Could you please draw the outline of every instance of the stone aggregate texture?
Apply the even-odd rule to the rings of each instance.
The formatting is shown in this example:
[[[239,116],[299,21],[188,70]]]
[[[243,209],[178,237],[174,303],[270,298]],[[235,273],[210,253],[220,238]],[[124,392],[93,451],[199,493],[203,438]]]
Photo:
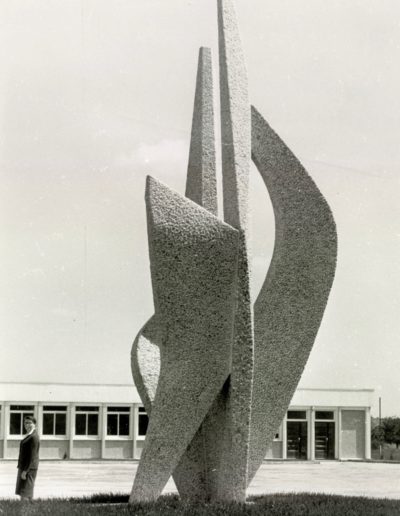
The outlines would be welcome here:
[[[129,501],[153,500],[158,497],[172,474],[181,498],[200,501],[213,500],[245,501],[247,488],[259,467],[290,402],[314,342],[326,305],[336,266],[337,242],[335,225],[329,206],[298,160],[257,111],[250,108],[246,71],[233,2],[229,0],[217,0],[218,15],[224,222],[218,218],[217,199],[212,65],[210,49],[200,48],[193,116],[185,198],[153,178],[147,179],[146,198],[150,258],[155,314],[144,326],[134,341],[131,359],[134,380],[146,410],[151,416],[144,448]],[[276,224],[275,250],[266,279],[254,306],[250,293],[248,226],[248,183],[251,157],[262,175],[273,204]]]
[[[160,372],[144,448],[131,495],[132,500],[157,499],[201,424],[229,374],[234,308],[237,260],[238,232],[206,210],[149,176],[147,181],[146,194],[149,246],[156,324],[162,336],[160,344]]]
[[[248,83],[247,74],[234,5],[231,0],[218,0],[218,24],[219,46],[222,166],[224,211],[224,218],[227,223],[239,229],[237,300],[232,348],[232,367],[226,407],[227,415],[227,423],[224,433],[220,434],[219,445],[228,452],[224,453],[215,479],[217,499],[244,501],[246,496],[248,459],[250,436],[250,419],[252,388],[254,334],[252,304],[250,285],[249,255],[247,238],[248,228],[248,193],[251,156],[251,115],[248,94]]]
[[[214,117],[214,95],[212,71],[212,58],[210,49],[202,47],[199,52],[199,57],[193,115],[186,189],[186,196],[215,215],[217,215],[216,167],[215,150]],[[219,434],[225,426],[223,406],[227,390],[225,386],[214,402],[211,408],[180,461],[173,474],[174,481],[182,499],[193,499],[205,501],[213,497],[213,477],[219,466],[221,450],[213,437]],[[146,410],[150,416],[158,382],[160,367],[160,343],[163,337],[161,329],[157,323],[157,318],[153,316],[140,331],[133,344],[131,361],[134,380]]]
[[[254,477],[291,401],[312,348],[321,322],[335,274],[337,251],[337,241],[336,226],[329,206],[314,182],[298,160],[256,109],[252,107],[252,152],[253,160],[267,187],[273,206],[275,217],[275,243],[273,255],[266,279],[257,298],[254,308],[255,332],[255,345],[249,469],[249,482]]]
[[[216,167],[215,132],[214,123],[214,104],[213,81],[211,48],[200,47],[199,54],[196,87],[193,115],[186,188],[185,196],[217,216],[218,212]]]
[[[202,47],[199,52],[199,56],[189,156],[186,187],[186,196],[215,215],[218,215],[216,170],[214,118],[214,92],[212,68],[212,55],[210,49]],[[200,501],[215,499],[217,495],[215,478],[220,471],[221,457],[226,453],[221,445],[218,436],[223,435],[226,427],[226,399],[229,392],[229,383],[225,382],[221,390],[181,459],[173,475],[177,488],[182,499],[188,499]],[[228,356],[231,364],[232,357]]]
[[[151,415],[152,406],[157,388],[160,370],[160,344],[162,337],[157,318],[153,315],[150,319],[139,332],[132,346],[131,361],[132,372],[135,384],[146,411],[149,416]]]

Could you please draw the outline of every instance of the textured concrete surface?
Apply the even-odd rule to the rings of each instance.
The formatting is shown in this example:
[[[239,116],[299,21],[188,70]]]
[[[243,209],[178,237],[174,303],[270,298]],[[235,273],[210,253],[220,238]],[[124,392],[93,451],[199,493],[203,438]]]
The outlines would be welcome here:
[[[160,370],[160,345],[162,337],[157,319],[154,315],[139,332],[133,344],[131,356],[131,360],[132,372],[135,384],[148,415],[150,416],[159,378]]]
[[[247,487],[264,458],[268,446],[288,407],[310,352],[321,321],[333,279],[336,261],[336,230],[329,207],[312,180],[292,153],[255,110],[251,115],[245,64],[232,0],[217,0],[218,16],[224,223],[217,218],[217,203],[212,67],[210,49],[200,48],[186,188],[186,199],[155,180],[149,178],[147,188],[148,230],[155,314],[139,333],[132,350],[133,375],[140,395],[151,417],[142,457],[130,500],[155,499],[173,473],[182,498],[245,500]],[[264,284],[254,307],[251,299],[248,236],[248,188],[251,152],[271,196],[276,220],[276,240],[273,258]]]
[[[191,442],[174,473],[173,477],[178,489],[181,498],[200,501],[206,501],[217,498],[217,483],[216,481],[219,477],[221,464],[223,455],[227,453],[227,450],[221,446],[220,440],[217,436],[223,435],[227,426],[227,405],[226,401],[229,387],[229,381],[226,381],[223,387],[216,397],[211,407],[203,421],[198,431]],[[227,443],[224,440],[222,444]]]
[[[153,179],[148,177],[146,195],[150,259],[156,323],[161,335],[160,348],[161,358],[160,373],[143,452],[132,492],[132,500],[155,499],[161,492],[195,434],[227,378],[230,368],[237,258],[238,232],[201,207]]]
[[[217,194],[216,167],[214,117],[214,100],[212,66],[211,49],[202,47],[199,52],[198,66],[193,114],[186,188],[186,196],[215,215],[218,215]]]
[[[215,215],[218,215],[217,198],[214,121],[214,99],[211,51],[201,47],[199,54],[199,60],[196,87],[186,188],[186,196]],[[219,471],[222,455],[224,451],[217,436],[223,435],[226,424],[226,401],[229,385],[225,382],[224,387],[218,395],[201,425],[180,461],[174,473],[173,477],[181,497],[187,499],[205,501],[215,497],[215,477]]]
[[[257,495],[274,493],[309,492],[354,496],[365,496],[377,498],[387,498],[400,499],[400,464],[341,462],[328,462],[317,463],[305,462],[266,463],[262,464],[248,489],[248,495]],[[129,493],[133,478],[137,469],[137,463],[109,461],[97,462],[71,461],[41,461],[35,487],[35,497],[47,498],[81,496],[87,496],[97,493]],[[17,498],[14,494],[17,467],[15,461],[0,461],[0,498]],[[171,478],[164,489],[164,493],[177,492],[174,484]]]
[[[312,348],[325,308],[333,280],[336,266],[337,245],[336,228],[330,208],[314,182],[294,155],[258,112],[252,108],[252,151],[253,159],[267,187],[274,209],[276,230],[274,252],[267,276],[254,306],[255,332],[255,347],[249,471],[249,481],[254,476],[266,453],[267,448],[282,420],[292,398]]]
[[[215,158],[214,111],[214,99],[211,51],[205,48],[200,48],[194,105],[186,189],[186,196],[215,215],[217,214],[216,167]],[[173,477],[181,497],[199,500],[206,500],[213,496],[213,477],[218,468],[222,451],[215,441],[215,435],[220,434],[225,425],[224,416],[226,387],[218,396],[173,473]],[[157,387],[160,369],[160,344],[162,337],[156,318],[152,317],[139,333],[134,342],[132,350],[132,369],[134,380],[147,411],[150,415]]]
[[[219,447],[224,451],[221,456],[221,463],[215,480],[216,486],[215,498],[233,500],[244,500],[246,496],[253,366],[253,347],[254,335],[247,236],[248,214],[248,189],[251,154],[251,124],[247,74],[233,2],[229,0],[218,0],[219,61],[220,71],[221,124],[224,215],[225,221],[240,230],[238,264],[237,301],[232,349],[232,368],[226,406],[226,418],[227,422],[224,433],[220,435]]]
[[[235,10],[232,0],[218,0],[219,66],[221,117],[222,158],[224,215],[226,222],[237,228],[246,229],[248,224],[248,197],[249,175],[251,156],[251,117],[247,74]]]

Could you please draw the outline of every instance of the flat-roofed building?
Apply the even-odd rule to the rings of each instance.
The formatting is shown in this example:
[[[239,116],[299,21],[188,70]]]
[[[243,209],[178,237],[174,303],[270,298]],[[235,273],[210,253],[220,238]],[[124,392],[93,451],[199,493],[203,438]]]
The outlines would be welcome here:
[[[36,417],[38,430],[41,440],[41,459],[139,459],[147,430],[148,418],[135,387],[131,385],[28,383],[0,383],[0,458],[15,460],[18,455],[19,443],[23,435],[23,417],[29,413]],[[268,451],[266,459],[318,460],[351,459],[370,459],[370,411],[373,389],[298,389]]]
[[[298,389],[295,393],[288,410],[281,424],[266,458],[311,460],[356,459],[370,459],[371,453],[371,421],[370,410],[372,402],[373,389]]]

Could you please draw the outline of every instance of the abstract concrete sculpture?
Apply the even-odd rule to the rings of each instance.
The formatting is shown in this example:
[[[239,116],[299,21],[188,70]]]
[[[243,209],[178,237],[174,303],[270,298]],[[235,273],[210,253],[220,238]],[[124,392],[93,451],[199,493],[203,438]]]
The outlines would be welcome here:
[[[211,50],[200,48],[185,198],[153,178],[147,180],[146,195],[149,247],[155,313],[137,335],[132,350],[132,370],[135,383],[150,419],[145,444],[130,498],[130,502],[157,499],[172,474],[182,499],[245,501],[247,487],[260,465],[291,400],[313,345],[324,312],[335,271],[337,247],[335,224],[329,207],[313,181],[296,158],[249,102],[246,73],[232,0],[218,0],[222,154],[224,221],[218,219]],[[274,208],[276,227],[274,254],[263,286],[255,303],[251,300],[248,242],[248,185],[251,156],[265,183]]]

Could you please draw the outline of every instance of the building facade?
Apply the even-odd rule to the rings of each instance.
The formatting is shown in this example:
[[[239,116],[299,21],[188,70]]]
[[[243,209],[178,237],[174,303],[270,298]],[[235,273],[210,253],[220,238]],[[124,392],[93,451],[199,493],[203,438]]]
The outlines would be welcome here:
[[[36,416],[38,430],[41,440],[41,459],[139,459],[142,451],[148,423],[148,418],[134,385],[45,384],[39,383],[0,383],[0,458],[14,460],[18,457],[19,443],[23,435],[23,416],[30,414]],[[346,390],[320,389],[298,389],[267,453],[266,459],[309,460],[370,459],[370,412],[373,390],[369,389]]]

